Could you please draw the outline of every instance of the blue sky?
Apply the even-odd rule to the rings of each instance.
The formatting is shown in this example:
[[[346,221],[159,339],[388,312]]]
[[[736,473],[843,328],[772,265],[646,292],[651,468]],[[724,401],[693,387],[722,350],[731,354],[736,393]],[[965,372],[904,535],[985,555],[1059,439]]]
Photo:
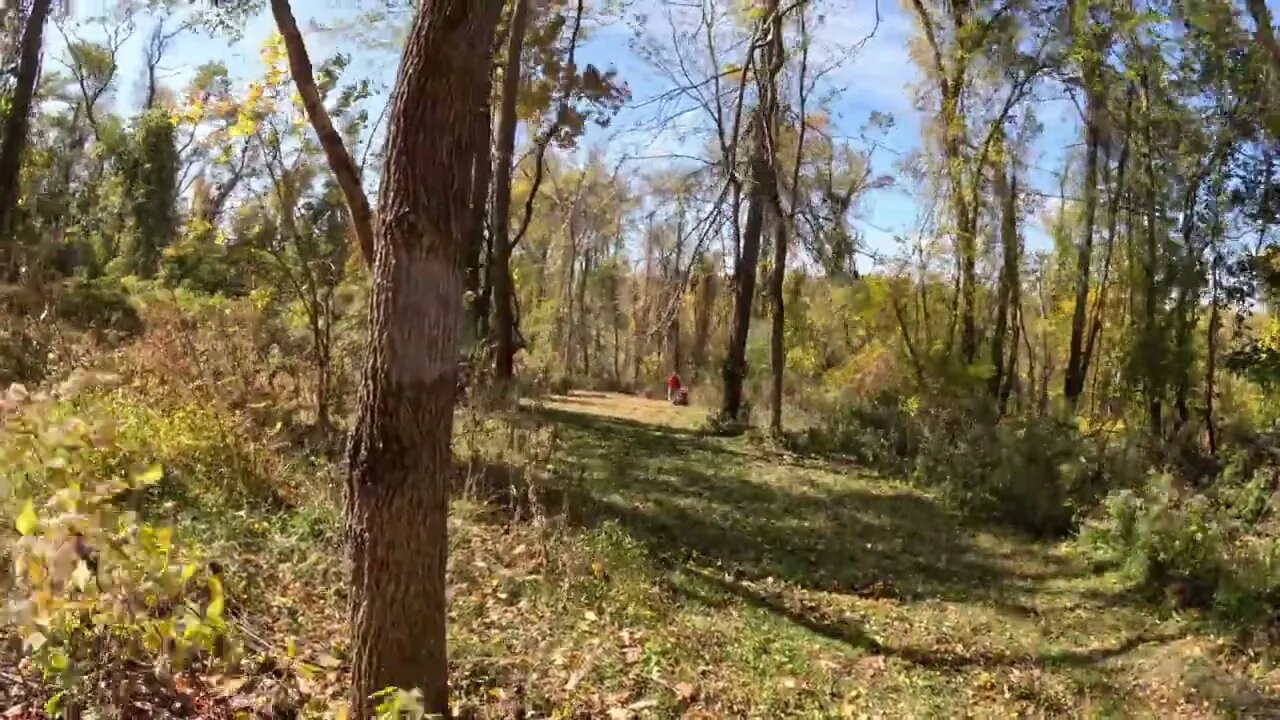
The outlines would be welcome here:
[[[876,154],[876,172],[891,172],[896,153],[906,153],[920,146],[921,115],[914,109],[910,86],[919,80],[918,71],[908,55],[909,39],[916,34],[912,18],[893,0],[879,0],[880,25],[856,57],[839,57],[838,67],[827,77],[829,86],[841,89],[831,106],[832,130],[837,135],[856,136],[871,110],[893,113],[897,125],[882,139],[886,147]],[[352,54],[355,71],[388,88],[394,79],[395,58],[390,52],[370,51],[355,36],[314,31],[311,23],[329,24],[382,6],[380,0],[294,0],[294,9],[315,62],[338,51]],[[177,39],[163,67],[166,83],[178,88],[201,63],[222,59],[234,75],[247,80],[259,74],[258,48],[275,27],[266,8],[246,22],[239,41],[190,33]],[[616,69],[629,86],[637,104],[670,88],[634,50],[635,31],[630,24],[618,23],[590,29],[587,42],[579,51],[580,61]],[[1055,195],[1064,152],[1079,139],[1077,112],[1068,101],[1041,102],[1036,111],[1046,130],[1026,158],[1030,166],[1023,185]],[[904,187],[877,191],[863,203],[856,222],[874,250],[889,251],[895,234],[910,234],[917,218],[916,201]],[[877,10],[873,0],[822,3],[830,8],[814,29],[814,65],[835,63],[839,50],[871,32]],[[142,48],[152,19],[142,17],[137,31],[122,50],[122,89],[112,101],[123,110],[137,104]],[[624,110],[608,130],[595,131],[586,141],[622,144],[636,139],[635,125],[652,118],[653,106],[638,110]],[[629,0],[629,11],[648,10],[652,18],[643,32],[666,32],[660,0]],[[113,0],[79,0],[73,19],[83,21],[115,6]],[[62,52],[62,35],[51,27],[45,67],[59,67],[53,57]],[[1043,233],[1031,225],[1026,233],[1033,246],[1046,243]],[[81,37],[94,38],[101,34],[92,24],[83,24],[76,30]],[[371,101],[374,116],[387,96],[383,91]],[[678,133],[662,142],[679,146]],[[650,154],[663,152],[662,147],[649,149]]]

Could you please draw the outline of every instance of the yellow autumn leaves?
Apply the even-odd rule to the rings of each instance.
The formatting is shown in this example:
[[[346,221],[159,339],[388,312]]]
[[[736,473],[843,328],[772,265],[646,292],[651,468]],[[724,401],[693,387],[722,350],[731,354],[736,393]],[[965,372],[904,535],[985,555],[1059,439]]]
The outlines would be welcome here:
[[[198,92],[189,94],[182,106],[174,109],[170,116],[175,124],[190,126],[198,125],[211,117],[235,118],[225,132],[233,139],[247,138],[256,134],[265,118],[280,111],[281,100],[286,98],[292,113],[287,122],[292,129],[300,129],[306,126],[301,97],[293,88],[288,70],[287,55],[282,36],[273,32],[263,43],[259,55],[264,68],[262,78],[250,82],[245,89],[243,99],[212,99]]]

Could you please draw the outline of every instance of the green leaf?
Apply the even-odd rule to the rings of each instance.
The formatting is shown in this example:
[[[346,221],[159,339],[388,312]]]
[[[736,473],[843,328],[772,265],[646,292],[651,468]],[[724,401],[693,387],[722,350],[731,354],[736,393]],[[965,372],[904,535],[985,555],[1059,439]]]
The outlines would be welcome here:
[[[21,512],[16,519],[15,525],[17,530],[24,536],[31,536],[35,531],[38,524],[38,519],[35,513],[32,501],[27,499]]]
[[[57,717],[62,709],[62,705],[66,695],[66,691],[60,691],[54,695],[44,704],[43,709],[46,715],[50,717]]]
[[[215,577],[209,577],[209,583],[210,599],[206,609],[206,617],[213,619],[221,619],[224,609],[225,602],[223,588],[219,579]]]
[[[59,673],[64,672],[69,668],[69,659],[66,654],[60,651],[55,651],[50,655],[49,662],[50,667]]]
[[[43,633],[37,630],[33,632],[25,638],[27,644],[31,650],[31,652],[37,652],[46,644],[47,638]]]
[[[163,466],[156,464],[134,475],[133,479],[137,484],[145,486],[157,483],[163,476]]]

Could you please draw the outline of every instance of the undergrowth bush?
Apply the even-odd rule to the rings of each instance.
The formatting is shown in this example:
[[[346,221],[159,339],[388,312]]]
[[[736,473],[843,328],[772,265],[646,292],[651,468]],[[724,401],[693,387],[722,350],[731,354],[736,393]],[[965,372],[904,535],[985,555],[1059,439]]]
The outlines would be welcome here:
[[[1275,483],[1268,468],[1260,468],[1246,478],[1227,473],[1207,490],[1189,489],[1168,473],[1153,474],[1141,488],[1114,491],[1082,530],[1077,547],[1098,565],[1116,567],[1150,598],[1166,600],[1176,605],[1207,609],[1241,627],[1263,627],[1274,633],[1280,620],[1280,540],[1274,510]]]
[[[892,472],[904,472],[910,469],[910,462],[918,454],[923,431],[918,416],[918,400],[914,398],[903,398],[891,393],[882,393],[864,402],[840,403],[824,408],[819,412],[823,421],[792,438],[792,448],[800,451],[844,455],[862,464]]]
[[[140,668],[169,668],[222,663],[232,656],[224,614],[226,604],[221,577],[191,549],[178,548],[172,528],[144,518],[130,501],[160,482],[166,471],[154,461],[158,453],[145,443],[125,445],[107,418],[67,413],[63,402],[88,380],[82,374],[65,383],[55,395],[32,395],[21,386],[12,386],[0,402],[0,463],[6,470],[1,503],[12,521],[3,535],[3,550],[13,569],[5,584],[7,598],[2,627],[20,637],[33,666],[58,690],[45,707],[49,714],[106,700],[93,693],[125,682],[159,682],[152,674],[139,681],[126,678]],[[119,462],[103,464],[104,455],[114,456]]]
[[[946,429],[939,432],[936,426],[927,430],[911,476],[917,483],[938,490],[949,504],[967,516],[1004,522],[1038,537],[1057,537],[1072,531],[1077,513],[1092,507],[1104,489],[1104,461],[1075,427],[1044,417],[1009,418],[998,423],[965,422],[963,418],[942,424]]]
[[[734,437],[742,435],[752,429],[752,406],[745,398],[741,404],[738,417],[733,419],[720,410],[709,413],[701,429],[705,434],[721,437]]]
[[[105,280],[70,280],[61,287],[57,294],[55,310],[58,318],[81,330],[93,330],[111,333],[128,338],[142,331],[143,325],[141,318],[125,289],[117,282]]]
[[[27,328],[17,323],[0,322],[0,388],[13,383],[33,384],[43,380],[47,371],[49,351],[46,343]]]
[[[1124,476],[1125,470],[1120,464],[1122,454],[1110,446],[1107,434],[1086,435],[1076,426],[1044,416],[1014,416],[999,418],[986,401],[957,397],[903,397],[889,391],[857,401],[839,403],[823,411],[824,422],[792,438],[793,450],[843,454],[860,463],[889,473],[909,475],[913,482],[938,494],[955,512],[970,519],[1001,522],[1037,537],[1059,537],[1072,531],[1079,514],[1095,506],[1110,479]]]

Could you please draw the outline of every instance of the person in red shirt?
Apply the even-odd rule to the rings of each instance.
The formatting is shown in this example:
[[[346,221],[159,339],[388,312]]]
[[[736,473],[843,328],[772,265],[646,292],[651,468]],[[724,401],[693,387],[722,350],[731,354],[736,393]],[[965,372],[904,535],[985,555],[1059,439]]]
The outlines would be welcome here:
[[[682,387],[681,381],[677,373],[674,372],[668,377],[666,385],[667,389],[668,402],[674,401],[679,391]]]

